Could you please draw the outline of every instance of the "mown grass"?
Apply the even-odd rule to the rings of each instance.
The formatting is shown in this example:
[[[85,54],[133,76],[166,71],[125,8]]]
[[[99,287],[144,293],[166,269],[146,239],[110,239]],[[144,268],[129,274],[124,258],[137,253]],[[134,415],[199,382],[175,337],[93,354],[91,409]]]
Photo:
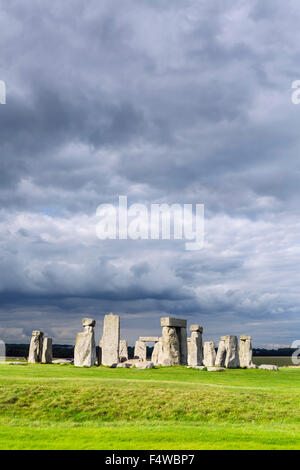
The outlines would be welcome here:
[[[300,448],[300,369],[282,369],[278,372],[261,370],[227,370],[221,373],[213,373],[177,367],[148,370],[99,368],[79,369],[72,366],[46,365],[10,366],[3,364],[0,368],[0,448],[19,449],[182,449]]]

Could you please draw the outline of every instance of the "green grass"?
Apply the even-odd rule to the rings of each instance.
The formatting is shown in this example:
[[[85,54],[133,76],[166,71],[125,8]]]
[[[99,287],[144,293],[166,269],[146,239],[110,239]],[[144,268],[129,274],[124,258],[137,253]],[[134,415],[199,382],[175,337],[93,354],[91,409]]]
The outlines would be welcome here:
[[[300,449],[300,369],[281,368],[279,372],[260,370],[227,370],[221,373],[206,372],[182,367],[162,368],[150,370],[97,368],[80,369],[67,365],[34,365],[22,366],[0,365],[0,449],[7,449],[222,449]]]

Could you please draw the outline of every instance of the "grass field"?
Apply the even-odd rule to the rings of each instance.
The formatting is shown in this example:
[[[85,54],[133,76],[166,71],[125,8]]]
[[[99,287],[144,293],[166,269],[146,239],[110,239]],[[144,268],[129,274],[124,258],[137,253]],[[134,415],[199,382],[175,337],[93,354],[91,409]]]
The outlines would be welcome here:
[[[162,368],[150,370],[98,368],[79,369],[72,366],[46,365],[0,365],[0,449],[138,449],[300,449],[300,369],[281,368],[279,372],[260,370],[227,370],[221,373],[206,372],[182,367]]]

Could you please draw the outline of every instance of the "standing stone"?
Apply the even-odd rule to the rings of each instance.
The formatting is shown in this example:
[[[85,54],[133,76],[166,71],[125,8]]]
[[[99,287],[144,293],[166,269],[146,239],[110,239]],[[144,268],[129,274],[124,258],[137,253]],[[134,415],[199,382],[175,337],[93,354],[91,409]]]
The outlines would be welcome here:
[[[170,365],[180,365],[180,345],[178,335],[175,327],[163,327],[162,332],[163,357],[162,363]]]
[[[215,366],[216,357],[215,346],[214,342],[213,341],[209,341],[204,343],[204,355],[203,364],[207,367],[211,367]]]
[[[53,357],[52,354],[52,338],[45,337],[43,342],[42,361],[42,363],[49,364],[53,363],[52,362]]]
[[[156,342],[155,342],[153,351],[151,359],[151,361],[155,366],[158,365],[162,365],[163,359],[162,339],[163,338],[158,338],[160,339]]]
[[[183,365],[187,365],[188,358],[187,341],[187,329],[182,327],[178,329],[178,333],[180,348],[180,364]]]
[[[137,340],[139,341],[136,341],[134,351],[134,357],[135,359],[139,359],[143,361],[146,361],[147,357],[147,351],[146,342]]]
[[[77,334],[75,346],[74,351],[74,365],[77,367],[91,367],[95,365],[96,357],[96,348],[94,334],[94,328],[96,321],[87,317],[82,320],[84,331]]]
[[[120,340],[119,350],[120,362],[124,362],[128,360],[128,348],[127,341],[125,340]]]
[[[201,366],[203,363],[202,339],[203,328],[199,325],[192,325],[190,326],[191,336],[188,342],[188,351],[189,349],[188,358],[188,365],[195,366]]]
[[[236,336],[232,335],[226,335],[225,338],[226,358],[225,363],[225,367],[230,368],[239,368],[240,364],[239,358],[238,341]]]
[[[191,338],[187,338],[187,342],[188,356],[188,366],[192,365],[191,364]]]
[[[162,359],[162,365],[187,365],[187,345],[186,320],[168,317],[164,317],[166,318],[161,318],[162,334],[162,348],[163,352]]]
[[[218,347],[218,349],[216,359],[216,366],[223,367],[225,367],[226,355],[225,336],[221,337]]]
[[[247,335],[241,335],[240,338],[239,358],[240,360],[240,367],[243,367],[252,368],[254,365],[252,361],[252,351],[251,336]]]
[[[102,350],[102,364],[106,366],[111,366],[115,364],[119,363],[120,332],[120,319],[119,315],[114,315],[112,312],[104,317],[103,333],[101,343],[100,343]]]
[[[42,350],[43,336],[43,332],[39,331],[33,331],[32,333],[32,337],[31,339],[29,352],[28,363],[40,363],[42,358]]]

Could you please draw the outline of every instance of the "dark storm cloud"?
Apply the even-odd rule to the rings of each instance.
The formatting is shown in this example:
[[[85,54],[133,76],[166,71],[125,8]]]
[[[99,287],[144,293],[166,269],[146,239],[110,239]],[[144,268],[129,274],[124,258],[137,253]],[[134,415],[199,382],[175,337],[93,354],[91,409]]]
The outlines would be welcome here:
[[[299,330],[296,318],[299,312],[299,195],[299,108],[291,103],[291,81],[298,79],[299,7],[296,1],[281,2],[177,1],[54,1],[48,4],[32,0],[27,2],[11,1],[0,6],[0,78],[7,84],[7,104],[0,107],[0,201],[0,289],[1,335],[8,340],[24,340],[33,328],[43,328],[57,340],[72,342],[83,314],[94,315],[100,326],[104,314],[111,310],[119,312],[127,325],[124,331],[131,342],[142,332],[159,333],[160,314],[184,315],[189,321],[203,323],[208,336],[214,339],[226,332],[250,332],[259,343],[288,343]],[[173,241],[120,241],[100,242],[95,235],[97,205],[104,202],[116,204],[121,194],[128,195],[130,202],[205,203],[206,213],[206,237],[204,250],[192,254],[184,251],[184,243]]]

